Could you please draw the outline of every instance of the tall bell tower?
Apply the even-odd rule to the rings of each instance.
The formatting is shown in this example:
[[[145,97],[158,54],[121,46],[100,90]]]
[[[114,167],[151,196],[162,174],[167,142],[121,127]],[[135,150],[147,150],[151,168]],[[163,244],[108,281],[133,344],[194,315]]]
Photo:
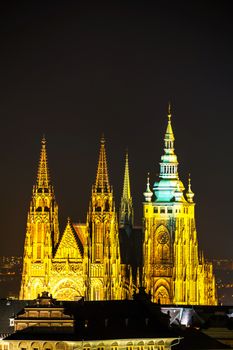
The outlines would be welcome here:
[[[48,289],[50,264],[53,256],[53,249],[57,244],[59,239],[58,208],[55,198],[53,186],[51,185],[47,160],[46,143],[45,137],[43,138],[41,144],[41,151],[39,164],[36,184],[33,186],[32,197],[28,214],[25,244],[24,249],[24,260],[20,295],[20,299],[33,299],[37,297],[38,293]]]
[[[116,214],[112,188],[109,183],[109,179],[107,165],[105,145],[105,140],[103,136],[101,140],[99,158],[95,183],[92,189],[92,193],[87,218],[88,240],[88,277],[87,294],[86,298],[90,300],[108,300],[121,299],[121,271],[120,252],[117,214]]]
[[[191,188],[191,181],[189,178],[188,189],[185,193],[185,188],[178,175],[178,161],[174,149],[174,143],[175,139],[171,122],[171,110],[169,104],[168,113],[168,121],[164,139],[164,153],[161,157],[159,179],[154,184],[152,193],[148,177],[146,190],[144,193],[143,215],[144,227],[144,232],[143,255],[144,259],[143,268],[143,282],[147,292],[151,293],[153,302],[160,302],[164,304],[176,303],[177,304],[207,304],[211,305],[216,304],[215,289],[215,281],[213,273],[212,265],[199,258],[198,251],[198,244],[195,220],[195,204],[193,200],[194,194]]]

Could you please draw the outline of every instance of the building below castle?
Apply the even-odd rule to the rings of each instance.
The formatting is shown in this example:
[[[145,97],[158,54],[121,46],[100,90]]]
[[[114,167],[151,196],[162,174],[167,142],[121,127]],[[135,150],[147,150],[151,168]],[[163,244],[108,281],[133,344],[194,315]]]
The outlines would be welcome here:
[[[71,350],[75,349],[86,350],[118,350],[116,349],[129,350],[137,349],[146,350],[167,350],[171,349],[173,345],[180,343],[182,338],[177,331],[171,329],[169,325],[169,316],[161,312],[160,306],[152,303],[146,298],[144,293],[138,293],[133,300],[100,301],[98,302],[80,300],[76,302],[58,302],[53,298],[47,292],[43,292],[35,301],[18,312],[13,319],[14,327],[14,331],[0,342],[0,346],[5,346],[6,350],[38,349],[57,350]]]
[[[34,300],[23,301],[13,300],[0,300],[0,350],[21,350],[25,349],[54,350],[71,350],[75,349],[86,350],[166,350],[175,349],[184,350],[191,349],[195,350],[228,349],[233,345],[232,316],[232,307],[212,306],[161,306],[150,301],[149,297],[145,292],[144,288],[139,288],[139,292],[134,294],[133,300],[97,301],[58,301],[45,291]]]
[[[119,218],[116,212],[112,187],[109,180],[106,155],[105,140],[101,138],[100,150],[96,178],[92,191],[86,223],[76,224],[69,219],[63,234],[59,230],[58,209],[52,184],[49,175],[47,158],[46,141],[42,140],[41,151],[37,179],[32,192],[32,197],[28,214],[24,252],[24,257],[20,299],[30,300],[35,298],[44,291],[51,293],[56,300],[77,300],[81,298],[88,300],[113,300],[132,299],[134,294],[142,285],[151,296],[153,302],[165,304],[200,304],[213,305],[217,303],[212,264],[205,261],[203,254],[199,252],[194,213],[195,206],[190,178],[187,191],[178,176],[178,162],[174,150],[174,136],[171,123],[171,114],[169,109],[168,116],[168,123],[164,139],[165,143],[164,154],[161,159],[159,180],[155,182],[152,193],[148,176],[143,207],[143,229],[135,228],[133,222],[133,203],[130,188],[128,153],[126,157],[124,181]]]

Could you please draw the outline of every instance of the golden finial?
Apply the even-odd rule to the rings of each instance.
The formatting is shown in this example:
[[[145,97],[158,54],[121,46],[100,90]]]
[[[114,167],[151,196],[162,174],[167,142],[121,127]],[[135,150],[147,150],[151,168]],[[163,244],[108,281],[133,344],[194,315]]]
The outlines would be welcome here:
[[[41,145],[45,145],[46,143],[46,141],[45,134],[43,134],[41,143],[43,144]]]
[[[189,172],[188,179],[188,190],[186,194],[187,198],[190,203],[194,202],[193,201],[194,194],[191,188],[191,175]]]
[[[153,195],[153,193],[150,189],[150,177],[149,179],[150,174],[148,171],[147,176],[147,181],[146,190],[143,194],[145,198],[146,203],[147,202],[151,202],[151,199]]]
[[[171,118],[171,103],[169,100],[168,107],[168,119],[170,122]]]
[[[150,190],[150,172],[148,172],[147,175],[147,190],[151,191]]]
[[[105,139],[104,134],[102,131],[101,140],[101,144],[104,144],[105,143]]]

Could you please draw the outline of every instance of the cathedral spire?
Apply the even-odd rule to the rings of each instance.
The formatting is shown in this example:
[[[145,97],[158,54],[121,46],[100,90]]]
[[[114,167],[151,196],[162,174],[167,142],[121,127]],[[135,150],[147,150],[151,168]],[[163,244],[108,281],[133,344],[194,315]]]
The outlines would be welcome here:
[[[37,180],[37,187],[40,188],[48,188],[50,184],[50,181],[49,172],[47,159],[46,142],[44,135],[41,142],[41,149],[39,165],[38,169]]]
[[[178,179],[178,164],[177,157],[174,151],[174,141],[175,139],[172,127],[171,120],[172,115],[171,112],[171,106],[169,102],[168,109],[168,116],[167,114],[168,121],[164,139],[164,156],[163,154],[161,158],[160,169],[160,178],[177,179]]]
[[[105,141],[104,135],[102,135],[101,140],[100,150],[99,157],[98,165],[97,170],[96,180],[94,188],[96,192],[110,192],[110,188],[108,175],[107,162],[106,158]]]
[[[169,103],[168,108],[167,121],[167,125],[164,138],[164,152],[162,156],[161,155],[160,168],[159,181],[155,181],[153,188],[155,196],[155,201],[160,202],[168,202],[175,199],[176,200],[183,198],[182,194],[184,187],[182,183],[179,179],[178,170],[178,164],[177,157],[174,150],[174,143],[175,139],[172,127],[171,119],[172,117],[171,109],[171,105]]]
[[[129,171],[128,153],[128,151],[126,152],[125,167],[124,179],[123,192],[123,196],[121,196],[127,199],[131,198],[130,186]]]
[[[168,113],[167,118],[168,116],[168,122],[166,131],[164,140],[165,144],[165,154],[174,154],[174,141],[175,139],[172,127],[171,120],[172,115],[171,112],[171,106],[169,102],[168,109]]]
[[[133,209],[131,193],[130,188],[129,168],[128,156],[128,152],[126,152],[125,165],[124,181],[123,188],[123,193],[121,198],[120,217],[120,227],[122,227],[126,225],[133,225]]]

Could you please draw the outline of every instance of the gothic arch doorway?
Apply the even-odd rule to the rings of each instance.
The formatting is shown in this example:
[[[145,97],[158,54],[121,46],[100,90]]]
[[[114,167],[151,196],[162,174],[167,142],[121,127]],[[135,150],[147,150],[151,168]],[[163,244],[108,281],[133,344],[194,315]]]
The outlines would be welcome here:
[[[153,301],[157,302],[160,302],[162,304],[169,304],[171,303],[169,293],[167,289],[163,286],[160,286],[156,291],[154,298],[155,300]]]

